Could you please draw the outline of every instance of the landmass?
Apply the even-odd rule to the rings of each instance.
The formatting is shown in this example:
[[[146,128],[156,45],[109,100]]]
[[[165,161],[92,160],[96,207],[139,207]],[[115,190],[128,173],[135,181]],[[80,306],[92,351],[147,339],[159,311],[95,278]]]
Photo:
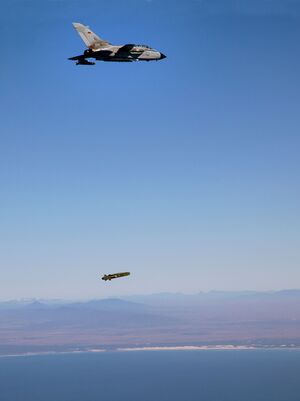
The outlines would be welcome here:
[[[158,294],[117,299],[101,299],[82,302],[75,302],[40,300],[13,300],[0,302],[0,355],[30,355],[58,353],[122,351],[173,350],[263,349],[274,348],[285,349],[300,349],[300,289],[274,292],[213,292],[190,295],[178,294]]]

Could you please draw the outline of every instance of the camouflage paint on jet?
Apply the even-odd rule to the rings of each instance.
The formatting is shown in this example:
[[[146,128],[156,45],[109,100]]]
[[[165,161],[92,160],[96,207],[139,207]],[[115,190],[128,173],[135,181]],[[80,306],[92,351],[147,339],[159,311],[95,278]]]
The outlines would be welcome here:
[[[95,60],[121,62],[146,61],[160,60],[166,58],[164,54],[146,45],[129,44],[121,45],[112,45],[108,42],[102,39],[89,29],[90,28],[79,23],[73,23],[74,27],[88,48],[82,55],[69,58],[69,60],[75,60],[77,65],[94,65],[95,63],[88,60],[90,58],[94,58]]]

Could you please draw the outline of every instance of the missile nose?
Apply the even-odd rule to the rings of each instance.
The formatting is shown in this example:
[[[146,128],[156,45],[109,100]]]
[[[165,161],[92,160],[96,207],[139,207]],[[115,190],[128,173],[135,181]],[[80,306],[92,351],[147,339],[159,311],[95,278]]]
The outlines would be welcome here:
[[[162,59],[167,58],[165,57],[167,56],[162,53],[160,53],[160,59]]]

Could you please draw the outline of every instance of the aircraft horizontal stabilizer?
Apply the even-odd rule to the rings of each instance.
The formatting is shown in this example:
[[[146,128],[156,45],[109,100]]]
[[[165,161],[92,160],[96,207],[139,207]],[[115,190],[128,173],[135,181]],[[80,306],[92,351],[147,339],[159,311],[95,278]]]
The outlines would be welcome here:
[[[68,58],[68,59],[74,61],[79,60],[83,60],[86,58],[82,55],[78,55],[80,56],[76,56]]]

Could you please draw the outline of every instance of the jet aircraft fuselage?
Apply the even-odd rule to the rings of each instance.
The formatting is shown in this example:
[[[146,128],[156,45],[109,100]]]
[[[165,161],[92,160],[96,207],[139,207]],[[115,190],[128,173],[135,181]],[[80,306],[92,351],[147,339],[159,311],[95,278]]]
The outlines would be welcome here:
[[[79,23],[73,23],[74,27],[77,31],[88,48],[82,55],[69,58],[71,60],[77,61],[76,65],[94,65],[95,63],[88,60],[88,59],[92,58],[96,60],[116,62],[151,61],[164,59],[166,56],[162,53],[146,45],[131,44],[119,45],[112,45],[108,42],[102,39],[89,29],[90,28]]]

